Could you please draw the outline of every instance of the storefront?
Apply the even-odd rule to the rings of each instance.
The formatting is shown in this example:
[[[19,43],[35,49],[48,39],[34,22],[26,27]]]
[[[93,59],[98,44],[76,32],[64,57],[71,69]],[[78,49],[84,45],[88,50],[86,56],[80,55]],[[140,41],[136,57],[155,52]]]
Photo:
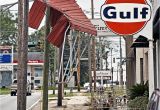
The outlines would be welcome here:
[[[27,71],[27,73],[31,75],[32,83],[33,86],[42,86],[43,80],[43,62],[44,64],[43,57],[43,53],[41,52],[29,52],[28,55]],[[16,53],[14,53],[14,65],[13,78],[17,78],[17,68],[18,62],[17,64],[18,54]]]

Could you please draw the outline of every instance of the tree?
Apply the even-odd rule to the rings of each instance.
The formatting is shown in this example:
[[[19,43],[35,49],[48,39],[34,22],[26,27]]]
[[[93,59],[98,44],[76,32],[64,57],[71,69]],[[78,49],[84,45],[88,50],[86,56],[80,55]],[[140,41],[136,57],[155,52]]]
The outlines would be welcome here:
[[[30,35],[29,36],[29,42],[35,42],[36,44],[36,45],[30,48],[29,47],[29,51],[44,52],[44,42],[45,30],[45,26],[43,26],[40,28],[41,29],[36,31]],[[49,52],[50,50],[49,55],[49,70],[50,68],[49,72],[50,70],[49,76],[50,74],[50,81],[51,85],[53,88],[53,94],[55,93],[54,88],[55,90],[55,79],[56,63],[55,64],[56,59],[55,57],[56,51],[56,47],[54,47],[54,46],[50,44],[49,47]]]
[[[9,10],[5,10],[5,12],[2,8],[0,11],[0,42],[1,40],[0,45],[17,45],[17,17],[10,12]]]
[[[44,40],[45,30],[45,26],[43,26],[40,28],[41,29],[36,31],[30,35],[29,36],[29,40],[27,41],[35,43],[35,46],[34,46],[30,48],[29,47],[29,51],[43,52],[44,52]]]
[[[51,81],[50,79],[51,85],[53,88],[53,94],[55,94],[55,81],[56,67],[56,47],[55,47],[52,45],[50,45],[49,51],[50,49],[49,59],[50,57],[49,61],[50,75]]]

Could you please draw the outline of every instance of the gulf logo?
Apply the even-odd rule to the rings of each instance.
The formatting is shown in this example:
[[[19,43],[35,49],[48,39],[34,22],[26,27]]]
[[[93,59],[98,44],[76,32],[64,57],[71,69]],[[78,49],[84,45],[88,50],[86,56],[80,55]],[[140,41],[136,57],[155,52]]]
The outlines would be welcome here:
[[[132,35],[137,33],[143,29],[148,21],[151,19],[151,6],[144,0],[107,0],[101,8],[101,17],[102,19],[105,23],[108,28],[113,32],[119,35],[124,35],[124,36],[128,35]]]

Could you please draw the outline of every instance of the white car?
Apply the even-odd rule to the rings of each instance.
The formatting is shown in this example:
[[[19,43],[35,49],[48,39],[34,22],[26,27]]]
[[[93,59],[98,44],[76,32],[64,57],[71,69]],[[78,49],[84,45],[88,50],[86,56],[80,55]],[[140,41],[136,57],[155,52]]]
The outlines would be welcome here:
[[[87,89],[89,87],[89,83],[88,82],[84,84],[84,88]]]
[[[88,82],[84,84],[84,88],[87,89],[89,89],[90,83]],[[96,83],[96,87],[99,87],[100,85],[97,81]],[[92,86],[94,86],[94,83],[92,83]]]

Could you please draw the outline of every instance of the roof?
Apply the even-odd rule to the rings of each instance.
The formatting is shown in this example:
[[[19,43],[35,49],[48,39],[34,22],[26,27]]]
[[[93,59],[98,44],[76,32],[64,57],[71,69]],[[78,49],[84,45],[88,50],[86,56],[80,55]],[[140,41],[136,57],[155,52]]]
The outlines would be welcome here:
[[[37,61],[44,62],[44,53],[42,52],[28,52],[28,59],[27,57],[28,61]],[[18,53],[14,53],[13,57],[14,55],[14,63],[17,63],[18,61]]]
[[[47,3],[43,2],[46,0],[35,0],[30,10],[29,15],[29,26],[32,28],[37,29],[39,26],[45,14],[45,11],[47,6],[51,7],[50,14],[50,22],[52,29],[52,30],[48,37],[49,42],[58,47],[60,47],[64,39],[64,34],[67,27],[70,23],[71,29],[74,29],[91,34],[92,35],[97,35],[97,32],[95,28],[91,22],[86,16],[83,12],[82,10],[76,2],[75,0],[47,0]]]
[[[145,48],[149,47],[149,42],[147,38],[141,35],[133,42],[133,45],[132,43],[131,48]]]

